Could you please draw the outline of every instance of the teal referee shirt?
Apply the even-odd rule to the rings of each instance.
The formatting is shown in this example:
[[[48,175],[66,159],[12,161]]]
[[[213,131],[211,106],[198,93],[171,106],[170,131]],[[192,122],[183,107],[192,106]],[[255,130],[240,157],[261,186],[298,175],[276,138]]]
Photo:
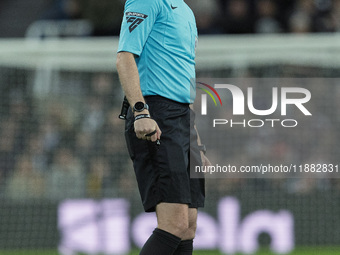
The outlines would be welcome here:
[[[192,103],[195,98],[195,82],[193,82],[195,77],[195,51],[197,39],[197,29],[194,14],[188,6],[183,0],[127,0],[125,6],[124,17],[122,22],[118,52],[124,51],[132,53],[136,55],[136,62],[139,72],[142,92],[144,96],[153,95],[157,95],[165,97],[178,102],[187,103]]]

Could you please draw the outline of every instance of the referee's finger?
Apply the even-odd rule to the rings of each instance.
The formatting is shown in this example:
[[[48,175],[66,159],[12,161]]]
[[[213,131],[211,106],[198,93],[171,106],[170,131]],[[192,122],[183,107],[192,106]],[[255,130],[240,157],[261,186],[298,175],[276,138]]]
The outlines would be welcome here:
[[[146,138],[147,138],[143,132],[139,131],[140,132],[136,132],[136,135],[138,139],[146,140]]]
[[[158,140],[160,140],[161,134],[162,133],[159,127],[158,126],[157,124],[156,128],[155,132],[156,131],[152,138],[152,141],[155,142]]]
[[[158,124],[156,128],[157,134],[157,139],[160,140],[162,132],[158,126]]]
[[[156,125],[156,129],[153,131],[145,135],[149,138],[147,139],[153,141],[151,142],[156,142],[158,139],[158,134],[159,130],[158,125]]]

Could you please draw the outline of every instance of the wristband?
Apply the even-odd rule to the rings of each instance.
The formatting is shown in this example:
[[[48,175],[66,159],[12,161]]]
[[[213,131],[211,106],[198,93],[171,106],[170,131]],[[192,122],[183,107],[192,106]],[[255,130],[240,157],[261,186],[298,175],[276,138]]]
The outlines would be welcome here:
[[[136,116],[135,117],[135,121],[139,120],[140,119],[146,118],[150,118],[152,117],[148,114],[140,114]]]

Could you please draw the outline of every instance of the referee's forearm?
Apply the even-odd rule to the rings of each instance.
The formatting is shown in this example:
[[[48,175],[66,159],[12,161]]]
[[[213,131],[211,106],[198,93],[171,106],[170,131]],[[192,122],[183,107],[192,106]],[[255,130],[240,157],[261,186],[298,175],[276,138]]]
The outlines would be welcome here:
[[[128,52],[119,52],[117,56],[117,62],[116,64],[119,77],[122,88],[132,108],[135,103],[140,101],[145,102],[141,92],[139,74],[135,59],[133,54]]]

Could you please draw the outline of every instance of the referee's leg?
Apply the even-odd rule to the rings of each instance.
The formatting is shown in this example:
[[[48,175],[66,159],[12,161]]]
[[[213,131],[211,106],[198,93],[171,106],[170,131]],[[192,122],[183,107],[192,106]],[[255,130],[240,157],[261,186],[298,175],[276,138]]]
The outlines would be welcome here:
[[[191,255],[193,252],[193,240],[195,236],[197,225],[197,209],[193,208],[189,208],[189,215],[188,213],[189,219],[189,226],[182,238],[182,240],[173,255]]]
[[[161,203],[156,206],[156,211],[158,226],[143,247],[141,251],[140,255],[191,255],[193,251],[193,241],[196,229],[197,213],[197,209],[189,209],[187,204],[165,203]]]

